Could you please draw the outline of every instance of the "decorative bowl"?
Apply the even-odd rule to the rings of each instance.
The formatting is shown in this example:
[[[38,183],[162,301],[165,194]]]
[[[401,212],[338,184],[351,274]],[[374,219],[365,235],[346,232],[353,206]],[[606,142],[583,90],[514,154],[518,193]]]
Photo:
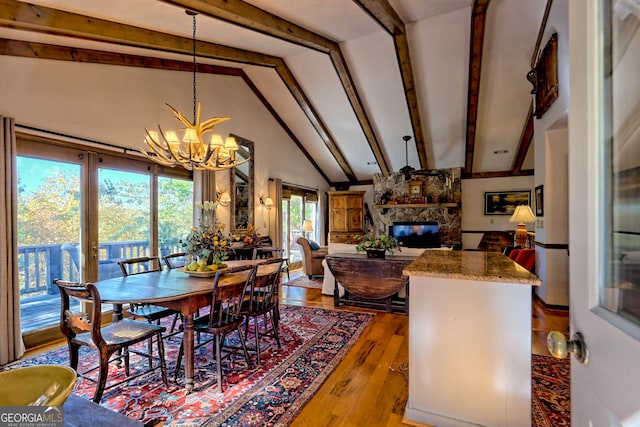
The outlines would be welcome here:
[[[204,271],[193,271],[186,269],[188,268],[183,268],[182,271],[191,276],[196,277],[210,277],[215,276],[215,275],[217,271],[210,271],[212,270]]]
[[[45,400],[44,406],[62,406],[74,388],[76,383],[77,375],[75,371],[69,367],[58,365],[39,365],[35,366],[23,367],[0,372],[0,406],[25,406],[34,402],[51,388],[56,383],[59,385],[49,398]]]

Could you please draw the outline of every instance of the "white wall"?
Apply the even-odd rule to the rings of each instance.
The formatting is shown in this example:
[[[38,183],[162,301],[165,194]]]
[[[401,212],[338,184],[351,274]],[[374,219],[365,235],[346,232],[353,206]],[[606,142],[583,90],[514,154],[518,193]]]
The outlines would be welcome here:
[[[169,103],[190,119],[192,114],[192,73],[129,67],[0,56],[2,75],[0,82],[0,114],[16,118],[16,125],[24,125],[135,149],[142,147],[145,128],[156,129],[159,123],[164,129],[178,129],[180,124],[164,103]],[[217,126],[214,132],[224,135],[233,133],[255,142],[255,223],[263,229],[267,213],[257,202],[260,192],[268,192],[268,178],[272,177],[325,191],[329,186],[240,77],[197,74],[198,99],[202,106],[202,117],[227,116],[232,119]],[[228,189],[228,172],[216,172],[217,189]],[[221,211],[219,217],[228,219],[228,212]]]
[[[462,237],[463,249],[475,249],[482,238],[482,232],[487,231],[515,230],[517,225],[509,222],[510,215],[484,215],[484,193],[499,191],[530,191],[533,200],[533,192],[534,176],[524,176],[522,177],[488,178],[470,179],[462,179]],[[526,229],[533,232],[533,224],[529,224]]]
[[[541,45],[541,50],[554,32],[558,34],[558,80],[559,96],[541,118],[534,121],[535,163],[535,186],[543,185],[544,199],[544,215],[536,221],[536,241],[540,243],[536,248],[536,271],[542,280],[542,286],[536,289],[538,296],[547,304],[557,306],[569,306],[568,250],[564,246],[568,244],[568,127],[569,84],[568,0],[560,0],[553,3]]]

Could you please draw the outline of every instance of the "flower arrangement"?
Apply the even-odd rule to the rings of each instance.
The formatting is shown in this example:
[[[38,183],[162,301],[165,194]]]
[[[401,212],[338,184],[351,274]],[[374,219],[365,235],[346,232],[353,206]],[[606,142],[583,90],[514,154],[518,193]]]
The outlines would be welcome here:
[[[213,265],[221,265],[224,260],[228,259],[231,250],[229,237],[222,233],[225,227],[224,224],[217,225],[215,222],[215,214],[218,204],[217,202],[207,201],[196,202],[195,208],[201,210],[200,223],[198,227],[192,227],[185,239],[180,241],[185,251],[193,258],[197,258],[199,266],[202,267]]]
[[[358,237],[359,242],[355,249],[359,252],[370,250],[374,250],[387,251],[391,254],[393,254],[395,250],[401,251],[401,247],[400,247],[397,239],[383,234],[376,235],[372,234],[366,234]]]
[[[245,247],[252,247],[259,246],[260,242],[260,235],[258,232],[258,228],[252,224],[248,224],[247,229],[242,232],[242,234],[234,234],[232,237],[233,240],[238,241],[242,241]]]
[[[210,201],[205,201],[201,202],[195,202],[195,209],[200,209],[201,213],[200,222],[201,226],[207,227],[211,227],[215,225],[216,217],[216,210],[218,206],[218,202]]]
[[[193,227],[184,241],[182,241],[182,246],[190,256],[203,260],[207,260],[207,265],[215,264],[220,265],[224,260],[228,259],[229,254],[232,250],[230,246],[230,239],[222,233],[225,227],[222,223],[222,225],[208,227],[201,225],[198,227]]]

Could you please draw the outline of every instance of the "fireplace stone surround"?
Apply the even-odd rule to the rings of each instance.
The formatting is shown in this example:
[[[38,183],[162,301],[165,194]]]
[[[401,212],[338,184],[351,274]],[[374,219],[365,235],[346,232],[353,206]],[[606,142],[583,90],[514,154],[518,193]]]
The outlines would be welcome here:
[[[440,244],[460,249],[462,244],[461,221],[461,168],[450,168],[434,170],[422,170],[407,177],[400,173],[392,173],[388,175],[374,174],[373,179],[374,205],[371,211],[373,219],[375,233],[388,233],[389,226],[396,222],[418,222],[433,221],[438,223]],[[422,198],[414,199],[412,204],[409,194],[409,181],[419,181],[422,189]]]

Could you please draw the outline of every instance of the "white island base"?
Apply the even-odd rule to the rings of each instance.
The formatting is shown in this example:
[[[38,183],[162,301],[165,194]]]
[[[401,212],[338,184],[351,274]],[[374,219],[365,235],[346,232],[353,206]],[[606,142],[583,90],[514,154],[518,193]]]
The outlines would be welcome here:
[[[404,423],[418,425],[426,424],[441,427],[488,426],[494,427],[531,426],[531,285],[540,283],[535,276],[529,275],[530,284],[510,282],[508,277],[497,279],[506,281],[487,281],[488,277],[477,280],[464,274],[435,274],[441,277],[428,277],[424,271],[411,270],[422,258],[404,270],[410,275],[409,358],[409,393]],[[499,263],[508,262],[501,258]]]

